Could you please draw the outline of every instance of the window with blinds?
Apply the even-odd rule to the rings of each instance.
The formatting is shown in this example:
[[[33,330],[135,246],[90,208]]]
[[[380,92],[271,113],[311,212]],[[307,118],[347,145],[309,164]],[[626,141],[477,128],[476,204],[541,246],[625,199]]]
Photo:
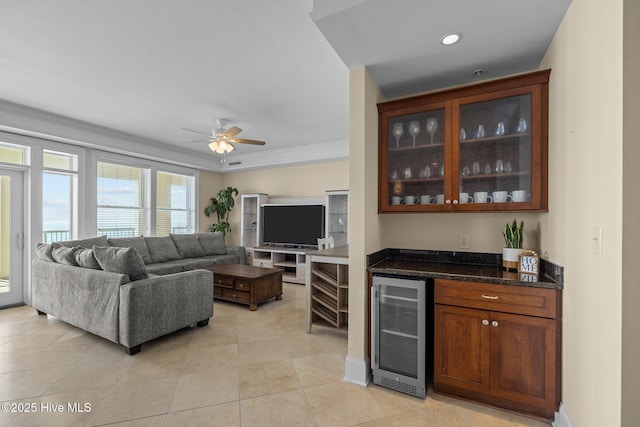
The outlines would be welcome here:
[[[98,161],[97,166],[97,227],[98,235],[105,235],[109,238],[128,237],[140,236],[144,234],[146,224],[148,224],[148,211],[147,190],[149,169],[127,165],[104,162]]]
[[[194,232],[195,213],[194,192],[194,177],[192,176],[178,174],[158,171],[156,182],[156,235],[161,236],[170,234],[186,234]]]
[[[77,237],[78,195],[78,156],[68,153],[44,150],[43,155],[42,190],[42,218],[43,242],[50,243],[56,241],[70,240]]]

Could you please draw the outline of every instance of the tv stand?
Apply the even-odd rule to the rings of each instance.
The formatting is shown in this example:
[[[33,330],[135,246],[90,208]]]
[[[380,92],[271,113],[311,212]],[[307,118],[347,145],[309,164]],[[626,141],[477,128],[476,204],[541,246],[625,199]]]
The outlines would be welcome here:
[[[283,270],[282,281],[287,282],[301,284],[305,284],[307,263],[306,265],[306,253],[308,249],[301,248],[271,247],[262,246],[253,248],[253,265],[259,267],[278,268]]]

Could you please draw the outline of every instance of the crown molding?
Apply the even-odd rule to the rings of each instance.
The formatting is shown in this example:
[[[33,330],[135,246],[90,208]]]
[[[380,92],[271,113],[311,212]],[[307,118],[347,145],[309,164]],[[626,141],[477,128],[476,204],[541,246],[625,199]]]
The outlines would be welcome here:
[[[218,172],[223,173],[227,173],[268,168],[291,166],[313,163],[347,160],[349,155],[349,145],[348,140],[342,140],[340,141],[330,142],[318,144],[304,145],[290,148],[269,150],[262,152],[228,156],[227,155],[226,162],[222,164]]]

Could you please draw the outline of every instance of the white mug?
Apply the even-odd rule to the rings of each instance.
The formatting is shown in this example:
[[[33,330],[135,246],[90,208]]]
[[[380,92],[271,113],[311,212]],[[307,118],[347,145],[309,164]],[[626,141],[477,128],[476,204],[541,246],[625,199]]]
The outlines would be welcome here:
[[[492,194],[493,198],[493,202],[498,203],[504,203],[512,200],[512,196],[507,193],[509,192],[505,191],[494,191]]]
[[[423,204],[430,204],[435,202],[435,197],[428,195],[421,195],[420,198],[420,203]]]
[[[489,203],[493,202],[493,197],[489,195],[488,196],[488,192],[475,192],[473,195],[473,199],[475,203],[485,203],[489,202]]]
[[[444,194],[438,194],[436,197],[436,203],[439,204],[444,204]]]
[[[527,191],[525,190],[514,190],[511,195],[512,197],[512,201],[515,202],[527,202]]]
[[[418,203],[419,199],[418,197],[414,196],[405,196],[404,199],[404,203],[407,205],[412,205]]]
[[[393,196],[392,195],[391,200],[392,205],[400,205],[402,201],[402,197],[398,196]]]
[[[468,193],[464,193],[463,192],[459,193],[459,202],[460,204],[473,203],[473,199]]]

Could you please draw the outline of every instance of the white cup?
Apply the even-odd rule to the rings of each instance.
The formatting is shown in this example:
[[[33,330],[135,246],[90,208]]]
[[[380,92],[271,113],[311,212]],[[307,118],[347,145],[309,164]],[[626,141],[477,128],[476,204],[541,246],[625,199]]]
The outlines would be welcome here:
[[[439,204],[444,204],[444,194],[440,194],[436,195],[436,203]]]
[[[493,202],[493,197],[489,195],[488,196],[488,192],[474,192],[473,197],[474,202],[477,203],[485,203],[489,202],[489,203]]]
[[[402,197],[398,196],[393,196],[392,195],[391,200],[392,205],[400,205],[402,201]]]
[[[494,203],[504,203],[512,200],[512,196],[509,195],[507,191],[494,191],[492,194]]]
[[[418,197],[414,196],[405,196],[404,199],[404,203],[407,205],[412,205],[418,203],[419,199]]]
[[[511,195],[512,197],[512,201],[515,202],[527,202],[527,191],[525,190],[514,190]]]
[[[472,203],[473,202],[473,198],[467,193],[461,193],[463,192],[459,193],[459,203],[462,204]]]
[[[420,203],[423,204],[430,204],[435,202],[435,197],[428,195],[421,195],[420,198]]]

